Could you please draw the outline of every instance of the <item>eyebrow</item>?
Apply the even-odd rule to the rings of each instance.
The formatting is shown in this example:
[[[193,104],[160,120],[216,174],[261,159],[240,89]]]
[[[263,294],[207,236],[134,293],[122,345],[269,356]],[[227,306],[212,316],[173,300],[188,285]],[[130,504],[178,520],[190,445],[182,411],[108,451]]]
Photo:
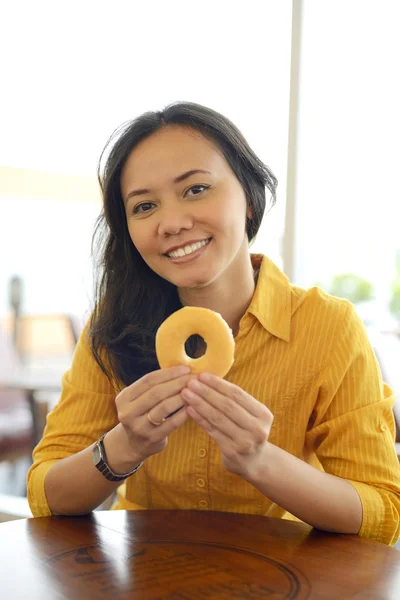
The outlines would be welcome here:
[[[211,174],[209,171],[200,169],[192,169],[176,177],[173,181],[174,184],[179,183],[197,173],[202,173]],[[148,189],[136,189],[138,190],[133,190],[128,194],[126,198],[125,203],[132,197],[146,194],[151,191]]]

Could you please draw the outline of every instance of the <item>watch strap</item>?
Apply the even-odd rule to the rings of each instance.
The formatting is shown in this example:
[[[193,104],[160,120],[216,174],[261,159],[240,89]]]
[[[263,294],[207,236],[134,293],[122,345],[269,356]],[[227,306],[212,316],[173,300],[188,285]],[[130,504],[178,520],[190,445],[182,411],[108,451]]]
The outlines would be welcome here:
[[[107,480],[115,482],[122,481],[128,477],[136,473],[143,464],[143,461],[128,473],[120,474],[115,473],[110,467],[108,463],[104,445],[104,439],[108,431],[101,436],[101,437],[95,445],[92,452],[93,460],[95,466],[99,471]]]

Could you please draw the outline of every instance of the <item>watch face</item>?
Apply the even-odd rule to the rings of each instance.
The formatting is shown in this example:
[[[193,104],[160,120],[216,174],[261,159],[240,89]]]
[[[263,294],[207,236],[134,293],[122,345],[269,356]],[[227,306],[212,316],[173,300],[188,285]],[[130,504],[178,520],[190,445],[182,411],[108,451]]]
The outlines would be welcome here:
[[[100,444],[96,443],[93,449],[93,457],[94,463],[96,466],[100,464],[102,461],[99,445]]]

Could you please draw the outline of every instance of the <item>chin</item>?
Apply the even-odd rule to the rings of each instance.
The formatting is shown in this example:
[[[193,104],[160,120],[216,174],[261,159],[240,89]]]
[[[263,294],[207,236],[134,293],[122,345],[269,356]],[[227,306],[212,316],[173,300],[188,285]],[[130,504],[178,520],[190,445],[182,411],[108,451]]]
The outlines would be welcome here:
[[[202,281],[189,282],[191,283],[183,284],[176,287],[182,288],[191,289],[196,289],[196,288],[200,289],[208,286],[211,282],[210,280],[200,280]]]
[[[193,289],[198,288],[202,288],[206,287],[214,281],[217,275],[214,273],[207,273],[202,274],[197,273],[197,274],[188,275],[176,278],[174,280],[170,280],[176,287],[181,288]]]
[[[174,285],[178,288],[185,288],[189,289],[200,288],[207,286],[210,282],[209,278],[203,278],[184,277],[177,279],[168,278],[168,280]]]
[[[204,266],[198,268],[194,265],[190,268],[181,271],[180,273],[175,271],[175,267],[172,265],[168,270],[164,268],[158,270],[158,274],[178,288],[186,288],[188,289],[203,288],[213,282],[218,275],[217,269],[213,268],[208,268]]]

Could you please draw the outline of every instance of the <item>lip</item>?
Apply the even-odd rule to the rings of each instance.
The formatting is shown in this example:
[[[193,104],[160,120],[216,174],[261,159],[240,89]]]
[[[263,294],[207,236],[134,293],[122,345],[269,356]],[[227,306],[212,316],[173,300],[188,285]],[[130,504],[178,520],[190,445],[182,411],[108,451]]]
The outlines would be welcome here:
[[[194,252],[188,255],[181,257],[172,258],[172,257],[165,256],[166,259],[174,264],[181,264],[189,262],[196,259],[202,255],[207,250],[210,245],[212,241],[212,238],[207,238],[211,240],[204,246],[198,249]],[[199,240],[197,241],[201,241],[203,240]]]
[[[167,249],[164,253],[164,255],[166,255],[180,248],[184,248],[185,246],[194,244],[198,242],[201,242],[209,240],[211,238],[201,238],[203,239],[198,239],[192,240],[182,243],[183,244],[173,246]]]

